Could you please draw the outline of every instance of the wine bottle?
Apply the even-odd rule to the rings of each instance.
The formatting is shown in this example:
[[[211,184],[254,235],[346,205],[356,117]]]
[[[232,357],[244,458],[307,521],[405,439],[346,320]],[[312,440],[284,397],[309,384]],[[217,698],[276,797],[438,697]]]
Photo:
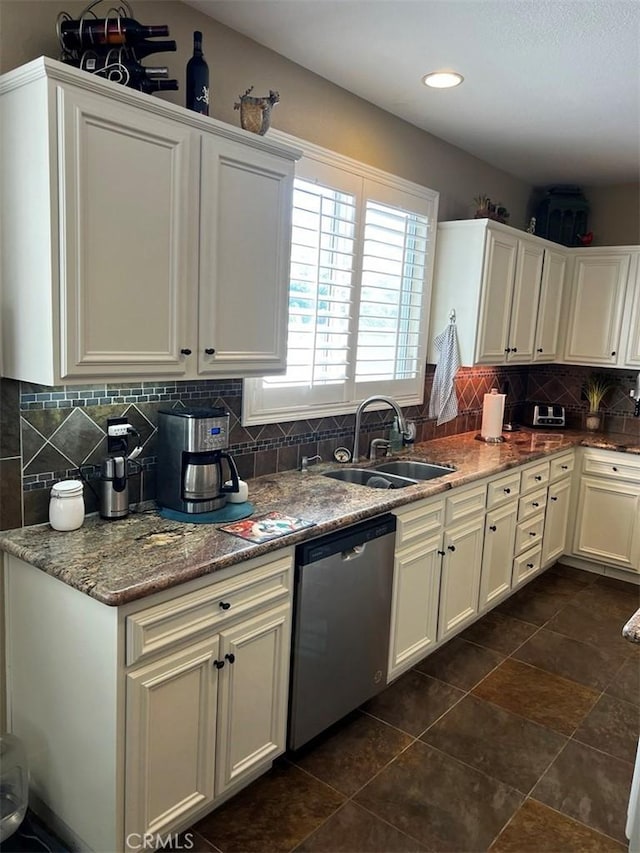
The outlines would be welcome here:
[[[186,65],[186,107],[203,115],[209,115],[209,69],[202,52],[202,33],[196,30],[193,34],[193,55]]]
[[[162,52],[173,52],[177,50],[176,40],[158,41],[153,42],[144,40],[133,44],[129,48],[130,52],[134,55],[136,59],[140,60],[153,53]]]
[[[141,75],[151,78],[161,78],[165,79],[169,77],[169,68],[165,66],[143,66],[128,55],[125,50],[111,51],[105,54],[99,54],[93,51],[84,52],[79,59],[72,57],[64,59],[65,64],[72,65],[90,73],[97,74],[113,81],[126,83],[127,79]]]
[[[97,46],[104,46],[131,45],[142,40],[155,37],[165,37],[169,35],[169,28],[165,25],[143,26],[133,19],[124,17],[114,17],[103,19],[84,18],[79,20],[63,20],[60,24],[60,37],[63,48],[67,50]]]

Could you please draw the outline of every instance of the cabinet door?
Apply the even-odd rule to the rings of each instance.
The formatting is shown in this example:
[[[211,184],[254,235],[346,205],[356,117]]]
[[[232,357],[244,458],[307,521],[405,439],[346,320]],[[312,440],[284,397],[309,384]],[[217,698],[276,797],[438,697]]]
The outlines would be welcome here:
[[[188,360],[181,350],[195,347],[195,285],[198,209],[197,134],[187,127],[133,107],[69,88],[58,90],[59,107],[60,352],[60,377],[158,375],[181,377],[188,369]]]
[[[599,253],[575,257],[569,306],[567,335],[565,347],[565,361],[588,364],[615,364],[620,360],[618,352],[620,337],[623,304],[631,254],[615,254]]]
[[[226,665],[221,671],[217,743],[216,784],[216,797],[266,765],[285,751],[290,647],[290,607],[287,603],[220,633],[220,654]]]
[[[512,569],[518,509],[517,500],[489,512],[486,516],[479,605],[480,611],[488,609],[507,595],[511,587]]]
[[[518,244],[518,250],[507,347],[507,360],[512,363],[529,363],[533,360],[536,324],[543,266],[544,248],[521,240]]]
[[[228,377],[284,372],[286,366],[286,352],[293,175],[293,163],[281,157],[230,141],[208,136],[203,139],[198,370],[202,374],[224,375]]]
[[[460,524],[445,531],[442,564],[441,592],[438,625],[438,641],[457,633],[466,624],[474,619],[478,611],[480,581],[484,532],[484,514],[465,523]]]
[[[486,236],[485,260],[475,363],[499,364],[505,361],[508,344],[509,325],[518,243],[517,239],[508,234],[496,233],[488,230]]]
[[[626,303],[626,311],[628,326],[628,333],[625,357],[625,361],[626,365],[636,368],[640,368],[640,253],[634,259],[634,268],[633,281],[629,280],[629,288]]]
[[[163,834],[214,800],[214,761],[218,670],[214,665],[218,651],[217,638],[192,645],[179,652],[129,672],[126,678],[126,720],[125,833],[142,833]]]
[[[591,478],[583,477],[580,482],[580,488],[576,516],[573,551],[576,555],[633,570],[640,571],[640,485],[617,482],[603,478]]]
[[[402,549],[395,558],[391,624],[388,681],[392,680],[414,663],[423,657],[436,640],[441,564],[442,533],[438,532],[427,537],[416,546]]]
[[[543,539],[542,562],[543,567],[547,567],[564,554],[569,510],[571,481],[568,477],[549,486]]]
[[[563,292],[566,262],[566,255],[545,248],[540,294],[533,359],[536,362],[554,362],[557,356],[561,309],[561,304]]]

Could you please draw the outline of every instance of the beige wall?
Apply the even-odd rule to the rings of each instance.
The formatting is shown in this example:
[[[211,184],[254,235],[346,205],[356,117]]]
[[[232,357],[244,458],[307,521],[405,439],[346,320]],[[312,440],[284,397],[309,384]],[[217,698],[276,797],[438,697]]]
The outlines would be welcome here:
[[[590,205],[589,229],[594,235],[593,245],[636,245],[640,243],[640,183],[635,183],[604,187],[584,187],[584,194]]]
[[[172,76],[179,80],[181,91],[159,96],[182,104],[184,97],[184,70],[191,51],[193,29],[202,29],[205,58],[209,64],[213,117],[239,126],[239,113],[233,110],[233,103],[249,86],[254,85],[256,94],[266,94],[270,88],[279,90],[282,101],[273,111],[272,126],[436,190],[440,193],[440,219],[467,218],[473,213],[472,197],[482,193],[502,202],[511,213],[511,225],[524,227],[530,187],[525,183],[414,127],[216,22],[193,9],[173,0],[133,0],[132,6],[140,23],[170,25],[170,37],[178,41],[178,52],[171,54],[160,54],[145,61],[169,65]],[[56,17],[61,8],[75,16],[86,6],[86,0],[0,0],[0,72],[5,72],[43,54],[57,59]],[[104,1],[102,6],[118,5]]]

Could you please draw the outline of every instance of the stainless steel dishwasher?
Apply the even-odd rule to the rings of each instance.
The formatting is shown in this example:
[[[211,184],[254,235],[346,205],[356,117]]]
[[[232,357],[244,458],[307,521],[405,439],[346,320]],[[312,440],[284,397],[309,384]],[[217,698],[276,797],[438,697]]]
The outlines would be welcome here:
[[[396,518],[386,514],[299,546],[296,553],[296,571],[288,746],[295,750],[384,688],[387,674]]]

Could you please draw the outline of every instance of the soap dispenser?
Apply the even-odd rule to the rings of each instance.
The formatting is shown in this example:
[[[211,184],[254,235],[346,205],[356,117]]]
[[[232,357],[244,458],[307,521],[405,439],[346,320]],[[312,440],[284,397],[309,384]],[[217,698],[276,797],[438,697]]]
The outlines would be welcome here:
[[[401,430],[400,430],[397,416],[394,418],[392,426],[390,430],[389,443],[389,449],[392,454],[400,452],[403,447],[403,436]]]

